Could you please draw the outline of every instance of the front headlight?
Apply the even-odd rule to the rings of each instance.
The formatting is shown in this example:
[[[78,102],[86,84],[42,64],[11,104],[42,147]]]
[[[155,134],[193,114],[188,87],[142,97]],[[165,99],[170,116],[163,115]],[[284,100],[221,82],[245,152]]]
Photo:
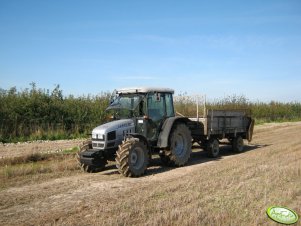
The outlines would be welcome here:
[[[103,140],[104,138],[104,134],[92,134],[92,139],[99,139]]]
[[[103,140],[104,139],[104,135],[102,134],[97,134],[97,139],[99,139]]]

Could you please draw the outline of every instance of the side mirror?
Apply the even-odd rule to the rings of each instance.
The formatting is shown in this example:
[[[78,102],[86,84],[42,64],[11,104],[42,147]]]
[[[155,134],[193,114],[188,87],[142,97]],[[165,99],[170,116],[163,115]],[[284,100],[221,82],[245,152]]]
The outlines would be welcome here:
[[[112,93],[109,99],[110,105],[114,102],[119,95],[118,94],[116,88]]]

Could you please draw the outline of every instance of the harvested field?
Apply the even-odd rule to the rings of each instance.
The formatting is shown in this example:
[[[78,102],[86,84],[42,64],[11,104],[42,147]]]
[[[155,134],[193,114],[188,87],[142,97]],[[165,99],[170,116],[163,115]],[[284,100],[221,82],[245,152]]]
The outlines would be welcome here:
[[[293,123],[279,123],[256,126],[252,143],[247,146],[245,152],[240,154],[232,153],[229,145],[221,147],[221,158],[213,159],[206,158],[205,152],[196,148],[187,166],[178,168],[162,167],[158,158],[154,158],[145,176],[138,178],[125,178],[117,173],[113,163],[103,172],[92,174],[83,173],[76,165],[74,154],[71,150],[77,145],[79,141],[69,141],[68,146],[50,148],[52,142],[48,142],[47,150],[62,149],[70,149],[35,161],[29,161],[21,157],[37,151],[44,153],[46,149],[40,147],[34,151],[35,144],[27,144],[27,151],[14,150],[18,145],[11,145],[12,149],[8,151],[9,146],[0,146],[0,156],[2,156],[0,167],[0,225],[278,225],[267,218],[265,211],[270,205],[283,205],[295,210],[301,216],[301,122]],[[26,160],[13,162],[15,157]],[[297,224],[301,225],[300,219]]]

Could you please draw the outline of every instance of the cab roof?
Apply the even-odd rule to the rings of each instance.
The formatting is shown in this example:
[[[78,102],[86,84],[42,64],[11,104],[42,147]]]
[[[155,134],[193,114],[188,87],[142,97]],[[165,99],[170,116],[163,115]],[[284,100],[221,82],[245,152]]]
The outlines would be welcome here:
[[[117,90],[118,95],[119,94],[136,93],[153,93],[157,92],[162,93],[169,93],[174,94],[174,90],[172,89],[167,88],[153,87],[135,87],[133,88],[122,88]]]

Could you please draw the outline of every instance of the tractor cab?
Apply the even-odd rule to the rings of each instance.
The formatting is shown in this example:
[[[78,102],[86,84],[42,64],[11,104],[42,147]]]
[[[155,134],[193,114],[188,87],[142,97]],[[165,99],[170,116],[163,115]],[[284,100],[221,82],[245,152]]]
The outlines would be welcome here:
[[[135,125],[135,133],[143,135],[150,142],[156,144],[160,130],[165,119],[170,117],[174,117],[173,95],[174,91],[170,89],[142,88],[138,89],[123,89],[116,91],[114,91],[111,97],[110,105],[107,109],[107,111],[111,112],[112,118],[113,120],[126,119],[133,118]]]

